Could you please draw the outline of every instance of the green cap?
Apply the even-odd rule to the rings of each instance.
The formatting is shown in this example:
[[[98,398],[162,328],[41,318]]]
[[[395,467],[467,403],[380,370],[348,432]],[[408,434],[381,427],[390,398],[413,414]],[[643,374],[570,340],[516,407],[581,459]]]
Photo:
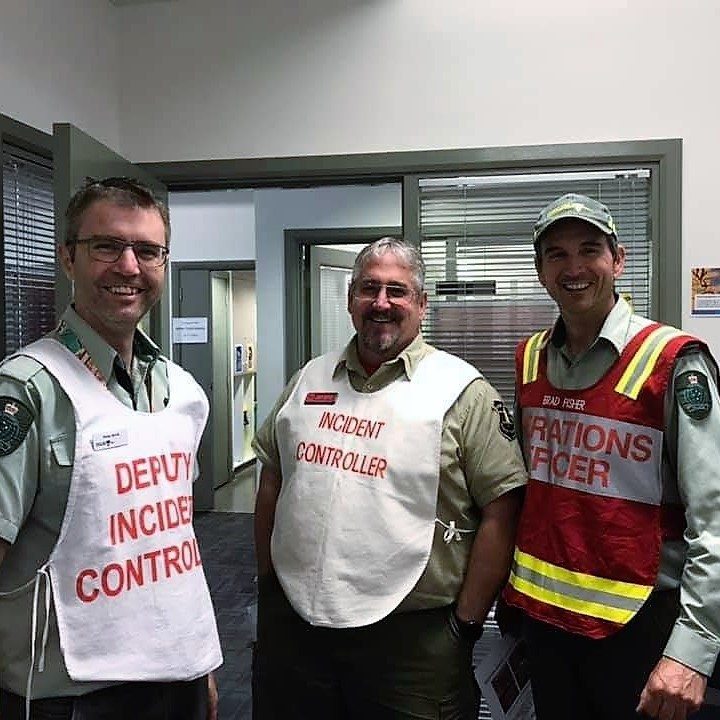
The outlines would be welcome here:
[[[617,234],[615,224],[609,210],[605,205],[594,199],[584,195],[570,193],[559,197],[544,208],[540,213],[534,226],[533,237],[533,242],[536,248],[542,234],[554,223],[564,218],[574,218],[586,221],[599,229],[605,234],[612,237],[613,244],[617,245]]]

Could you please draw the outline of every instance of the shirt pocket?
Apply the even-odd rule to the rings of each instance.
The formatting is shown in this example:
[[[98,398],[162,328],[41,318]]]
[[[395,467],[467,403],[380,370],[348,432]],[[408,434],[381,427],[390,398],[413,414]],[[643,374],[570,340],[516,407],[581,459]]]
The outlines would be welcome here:
[[[64,434],[50,439],[50,461],[51,465],[62,467],[71,467],[73,460],[74,450],[71,446],[70,438],[68,434]]]

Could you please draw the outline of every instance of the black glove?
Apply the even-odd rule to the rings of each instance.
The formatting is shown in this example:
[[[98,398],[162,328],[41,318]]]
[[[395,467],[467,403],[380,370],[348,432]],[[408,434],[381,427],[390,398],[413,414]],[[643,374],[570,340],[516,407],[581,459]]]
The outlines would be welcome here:
[[[465,621],[459,618],[456,612],[456,603],[452,603],[449,607],[449,622],[452,632],[459,638],[474,643],[483,635],[483,623],[472,621]]]

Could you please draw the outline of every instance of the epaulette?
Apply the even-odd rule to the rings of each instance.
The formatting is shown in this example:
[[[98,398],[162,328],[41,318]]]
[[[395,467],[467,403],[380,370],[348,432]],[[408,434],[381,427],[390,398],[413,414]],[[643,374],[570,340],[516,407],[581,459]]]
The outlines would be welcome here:
[[[35,359],[25,355],[13,355],[0,364],[0,376],[5,376],[25,384],[39,372],[44,370],[44,366]]]

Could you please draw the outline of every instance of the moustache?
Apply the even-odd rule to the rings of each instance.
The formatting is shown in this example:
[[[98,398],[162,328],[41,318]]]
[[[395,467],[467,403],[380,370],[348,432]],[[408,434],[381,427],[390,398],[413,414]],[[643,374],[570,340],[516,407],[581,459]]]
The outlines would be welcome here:
[[[363,320],[376,321],[396,321],[399,319],[397,313],[392,311],[379,312],[375,311],[369,311],[363,314]]]

